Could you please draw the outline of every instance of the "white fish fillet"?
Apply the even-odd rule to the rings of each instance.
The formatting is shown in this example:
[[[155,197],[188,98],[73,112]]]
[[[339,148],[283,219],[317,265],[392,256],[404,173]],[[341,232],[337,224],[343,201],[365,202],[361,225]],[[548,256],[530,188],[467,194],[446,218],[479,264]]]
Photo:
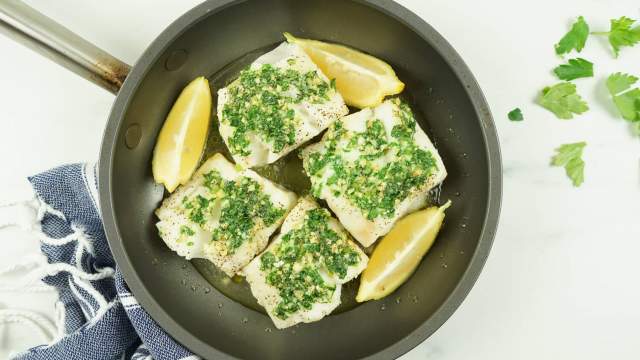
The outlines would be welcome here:
[[[332,312],[340,303],[341,286],[359,275],[366,267],[368,258],[356,243],[350,240],[350,237],[338,221],[331,217],[327,220],[329,228],[340,235],[342,239],[346,239],[346,245],[355,251],[359,259],[357,263],[347,268],[346,273],[342,278],[338,275],[329,271],[320,264],[311,262],[320,269],[320,273],[325,283],[335,285],[335,289],[327,302],[314,302],[310,309],[301,309],[291,314],[285,320],[276,315],[276,308],[282,299],[278,288],[269,284],[267,279],[268,271],[261,270],[261,259],[267,252],[276,253],[283,242],[283,237],[295,229],[299,229],[304,225],[308,211],[320,208],[315,202],[307,198],[301,198],[298,203],[291,211],[282,225],[280,233],[264,252],[245,267],[243,271],[254,295],[258,301],[267,311],[277,328],[282,329],[302,322],[307,323],[317,321]]]
[[[349,189],[340,189],[340,195],[336,195],[333,188],[327,185],[328,179],[335,173],[330,164],[319,176],[311,176],[309,170],[309,158],[312,153],[326,153],[328,132],[320,142],[307,147],[301,152],[307,172],[310,176],[314,188],[319,188],[319,198],[324,199],[346,229],[365,247],[372,245],[379,237],[388,233],[396,221],[405,215],[427,205],[429,191],[444,180],[447,174],[445,167],[437,150],[417,123],[413,140],[419,148],[431,153],[438,169],[430,175],[423,185],[415,187],[406,197],[395,204],[395,213],[389,217],[379,215],[372,220],[368,219],[365,213],[343,194]],[[394,126],[402,121],[398,116],[399,104],[398,100],[388,100],[375,108],[367,108],[345,117],[340,120],[343,126],[350,134],[361,133],[367,128],[367,121],[374,119],[381,120],[384,125],[387,140],[391,141],[391,133]],[[348,148],[348,138],[338,141],[336,153],[348,162],[353,163],[361,160],[361,154],[356,150]],[[390,151],[381,158],[375,160],[376,165],[380,168],[397,160],[396,152]]]
[[[297,198],[295,194],[284,189],[250,170],[244,170],[240,171],[220,154],[215,154],[204,163],[196,172],[188,183],[180,187],[170,196],[164,200],[161,206],[155,212],[160,221],[156,225],[162,238],[169,248],[187,259],[198,258],[204,258],[209,260],[228,275],[233,276],[267,246],[270,235],[275,232],[284,219],[289,210],[294,206]],[[267,196],[274,206],[284,209],[284,213],[272,224],[267,227],[261,219],[256,220],[246,240],[234,251],[230,250],[226,241],[212,241],[212,234],[219,225],[219,218],[226,195],[221,190],[214,193],[205,186],[205,175],[214,170],[218,172],[223,180],[232,181],[247,177],[255,181],[260,187],[260,191]],[[205,199],[213,199],[204,216],[204,224],[193,222],[190,216],[190,209],[185,208],[185,198],[188,204],[199,196]]]
[[[276,152],[272,143],[259,134],[250,131],[249,139],[250,143],[249,148],[250,154],[245,156],[231,152],[236,163],[248,168],[261,166],[274,162],[324,130],[334,121],[349,112],[339,92],[331,90],[329,94],[329,99],[319,103],[312,103],[305,100],[299,103],[290,105],[295,112],[296,123],[294,144],[286,146],[280,151]],[[251,69],[257,69],[266,63],[281,69],[291,69],[304,73],[315,70],[320,78],[329,85],[329,80],[298,45],[284,42],[274,50],[260,57],[251,64]],[[217,112],[220,133],[230,151],[229,138],[235,133],[235,128],[225,119],[223,111],[227,103],[231,101],[229,87],[238,85],[237,81],[218,91]]]

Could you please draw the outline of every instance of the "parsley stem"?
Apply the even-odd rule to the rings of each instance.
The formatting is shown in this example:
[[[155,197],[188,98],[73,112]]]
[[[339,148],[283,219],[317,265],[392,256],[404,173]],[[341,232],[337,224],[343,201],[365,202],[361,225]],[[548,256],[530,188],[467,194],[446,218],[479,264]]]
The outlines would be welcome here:
[[[592,32],[589,34],[594,35],[608,35],[611,33],[609,32]]]

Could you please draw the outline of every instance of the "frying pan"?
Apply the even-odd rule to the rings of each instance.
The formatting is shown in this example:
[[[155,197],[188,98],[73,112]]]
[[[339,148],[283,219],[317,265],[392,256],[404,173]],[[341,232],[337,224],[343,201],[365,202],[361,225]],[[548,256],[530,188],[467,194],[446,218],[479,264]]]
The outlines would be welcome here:
[[[489,108],[478,85],[464,62],[444,38],[417,16],[396,3],[386,0],[209,0],[187,12],[161,33],[132,68],[104,52],[18,1],[0,1],[0,13],[4,32],[109,90],[117,94],[104,134],[99,163],[99,195],[106,234],[118,265],[135,296],[152,317],[176,339],[204,358],[316,359],[395,358],[408,351],[436,331],[457,308],[475,282],[488,255],[497,224],[501,197],[501,162],[496,132]],[[214,74],[233,71],[235,65],[246,63],[281,42],[283,30],[299,36],[342,43],[380,57],[392,65],[406,85],[404,93],[417,115],[419,124],[435,141],[449,173],[439,197],[454,200],[439,238],[410,280],[388,298],[365,303],[319,321],[285,330],[275,330],[266,314],[229,298],[210,285],[191,263],[172,253],[158,237],[153,212],[163,197],[163,188],[153,182],[150,165],[155,139],[172,104],[183,87],[192,79],[203,74],[211,76],[213,89],[223,86]]]

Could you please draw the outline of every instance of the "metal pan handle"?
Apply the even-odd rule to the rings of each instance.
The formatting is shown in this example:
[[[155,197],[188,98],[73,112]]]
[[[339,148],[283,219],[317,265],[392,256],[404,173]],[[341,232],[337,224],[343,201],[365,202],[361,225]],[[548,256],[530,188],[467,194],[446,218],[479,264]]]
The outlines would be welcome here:
[[[45,16],[19,0],[0,0],[0,32],[58,63],[59,64],[115,94],[119,91],[131,67],[125,63],[92,44],[51,19]]]

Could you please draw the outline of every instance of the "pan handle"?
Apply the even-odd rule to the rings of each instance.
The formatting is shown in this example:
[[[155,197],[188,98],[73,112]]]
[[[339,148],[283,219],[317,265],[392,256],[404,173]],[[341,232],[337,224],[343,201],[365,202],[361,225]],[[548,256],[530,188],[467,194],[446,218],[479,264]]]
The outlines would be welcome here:
[[[131,68],[129,65],[114,57],[19,0],[0,0],[0,32],[17,41],[109,91],[115,94],[118,92]]]

